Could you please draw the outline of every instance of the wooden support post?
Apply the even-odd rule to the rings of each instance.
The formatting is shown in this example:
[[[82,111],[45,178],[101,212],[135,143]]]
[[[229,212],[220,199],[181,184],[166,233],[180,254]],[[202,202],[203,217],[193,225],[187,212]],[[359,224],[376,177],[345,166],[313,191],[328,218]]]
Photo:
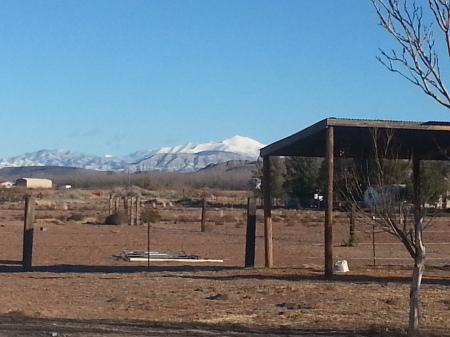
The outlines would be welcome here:
[[[149,269],[150,265],[150,223],[148,220],[147,225],[147,257],[147,266]]]
[[[135,211],[136,217],[135,221],[136,225],[140,225],[141,221],[141,208],[140,210],[141,202],[140,197],[136,197]]]
[[[324,255],[325,253],[325,278],[330,280],[333,276],[333,250],[332,245],[333,241],[332,230],[332,221],[333,199],[333,190],[334,158],[334,130],[333,126],[328,126],[327,131],[326,151],[327,173],[327,191],[326,195],[325,216],[324,234],[325,248]]]
[[[206,228],[206,200],[204,197],[202,200],[202,205],[201,222],[201,232],[205,232]]]
[[[255,198],[248,198],[247,213],[246,241],[245,260],[245,267],[255,267],[255,250],[256,228],[256,202]]]
[[[263,188],[264,208],[264,222],[265,256],[265,267],[269,268],[273,268],[273,240],[272,221],[271,212],[272,206],[270,182],[270,157],[266,155],[263,159],[263,180],[262,184]]]
[[[129,219],[130,225],[135,225],[135,208],[134,204],[136,199],[135,197],[130,197],[129,210]]]
[[[350,228],[349,245],[352,246],[355,244],[355,222],[356,204],[354,203],[351,204],[350,224]]]
[[[25,200],[24,230],[23,237],[23,251],[22,266],[24,271],[31,271],[32,267],[32,262],[33,240],[34,227],[35,211],[35,197],[27,197]]]
[[[373,260],[373,265],[376,266],[376,244],[375,233],[376,235],[375,228],[375,223],[373,220],[372,227],[372,242]]]
[[[125,213],[128,214],[129,204],[129,200],[128,196],[124,198],[123,201],[123,205]]]
[[[128,225],[130,225],[129,214],[129,197],[125,197],[123,200],[123,207],[125,215],[127,219]]]

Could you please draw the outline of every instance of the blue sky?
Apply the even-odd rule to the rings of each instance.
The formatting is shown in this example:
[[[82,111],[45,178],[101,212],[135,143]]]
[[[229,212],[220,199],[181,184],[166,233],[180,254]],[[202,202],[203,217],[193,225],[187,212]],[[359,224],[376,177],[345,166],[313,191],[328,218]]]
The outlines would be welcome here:
[[[315,122],[328,117],[403,120],[448,120],[449,112],[399,76],[388,72],[376,59],[379,46],[387,50],[394,46],[390,36],[380,27],[370,0],[147,0],[38,0],[3,0],[0,5],[0,114],[2,123],[0,159],[44,149],[63,149],[98,155],[123,155],[136,151],[193,142],[219,141],[237,135],[246,136],[267,144],[294,133]]]

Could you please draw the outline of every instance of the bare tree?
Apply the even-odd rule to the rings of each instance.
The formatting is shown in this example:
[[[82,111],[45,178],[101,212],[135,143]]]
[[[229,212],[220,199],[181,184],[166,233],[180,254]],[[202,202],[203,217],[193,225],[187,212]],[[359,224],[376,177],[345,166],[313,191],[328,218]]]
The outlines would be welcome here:
[[[381,56],[377,58],[389,70],[399,74],[412,83],[422,89],[425,94],[431,97],[445,107],[450,109],[450,94],[445,85],[440,66],[440,56],[447,54],[447,62],[450,57],[450,0],[427,0],[428,4],[427,8],[417,5],[415,1],[407,0],[371,0],[380,19],[380,25],[388,31],[394,38],[399,46],[399,51],[392,50],[389,54],[380,48]]]
[[[355,204],[358,211],[358,218],[360,223],[376,227],[391,234],[401,241],[413,260],[414,264],[410,292],[410,313],[408,331],[408,336],[418,336],[419,326],[419,295],[422,278],[425,268],[425,261],[426,251],[422,235],[423,228],[430,223],[430,216],[425,220],[425,206],[426,201],[421,195],[419,178],[420,160],[412,159],[412,176],[414,191],[412,200],[408,200],[404,187],[398,179],[400,175],[395,170],[399,167],[405,172],[404,176],[411,172],[411,166],[405,166],[405,160],[399,160],[393,142],[394,135],[392,130],[383,131],[375,129],[372,131],[373,147],[373,159],[361,162],[351,168],[344,171],[347,176],[346,181],[339,193],[340,197]],[[370,206],[370,213],[362,202],[365,193],[366,201]]]

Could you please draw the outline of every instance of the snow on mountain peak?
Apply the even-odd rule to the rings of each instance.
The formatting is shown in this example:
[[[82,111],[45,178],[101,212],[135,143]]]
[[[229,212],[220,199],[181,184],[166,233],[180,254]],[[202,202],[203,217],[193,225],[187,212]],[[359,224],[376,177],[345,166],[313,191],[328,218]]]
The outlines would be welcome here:
[[[264,146],[264,145],[248,137],[246,137],[237,135],[235,136],[230,138],[223,141],[221,142],[228,145],[247,147],[253,147]]]
[[[197,144],[189,143],[172,147],[165,147],[156,151],[156,153],[161,154],[165,153],[168,154],[192,154],[204,152],[218,151],[225,152],[231,152],[250,156],[255,159],[259,156],[259,151],[264,145],[248,137],[235,136],[220,142],[209,141],[211,142]]]
[[[245,137],[237,135],[221,142],[230,148],[230,152],[244,153],[255,156],[257,158],[259,155],[259,150],[265,146],[261,143],[248,137]]]

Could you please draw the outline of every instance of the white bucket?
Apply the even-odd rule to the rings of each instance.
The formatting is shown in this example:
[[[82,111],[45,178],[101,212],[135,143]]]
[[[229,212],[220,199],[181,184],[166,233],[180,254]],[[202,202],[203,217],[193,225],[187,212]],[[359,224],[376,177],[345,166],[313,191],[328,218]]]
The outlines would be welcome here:
[[[348,264],[346,260],[338,260],[334,265],[334,272],[349,272]]]

